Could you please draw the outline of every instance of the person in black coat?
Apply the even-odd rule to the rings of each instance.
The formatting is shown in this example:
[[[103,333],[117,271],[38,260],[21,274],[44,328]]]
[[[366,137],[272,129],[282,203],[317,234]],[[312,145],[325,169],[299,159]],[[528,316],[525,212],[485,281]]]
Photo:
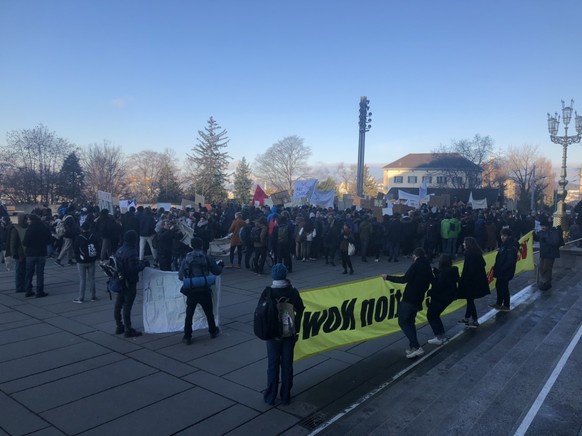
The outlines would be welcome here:
[[[406,350],[406,358],[413,358],[424,354],[424,350],[420,346],[417,337],[415,322],[417,312],[422,309],[422,303],[433,279],[432,269],[423,249],[419,247],[413,251],[413,263],[406,272],[404,276],[385,275],[383,279],[398,283],[406,283],[404,293],[398,307],[398,323],[403,332],[408,337],[410,348]]]
[[[270,287],[266,288],[261,295],[262,299],[266,298],[267,289],[270,289],[271,298],[275,301],[280,301],[285,300],[293,306],[293,316],[294,333],[286,337],[282,337],[266,341],[268,361],[267,376],[267,387],[263,395],[265,403],[273,406],[279,390],[279,374],[281,378],[280,397],[283,404],[289,404],[291,397],[290,393],[293,383],[293,362],[294,348],[296,343],[302,316],[305,306],[297,289],[293,287],[287,279],[287,269],[283,264],[278,263],[273,266],[271,273],[273,281]]]
[[[541,224],[541,229],[536,236],[536,239],[539,240],[540,247],[539,276],[538,288],[543,291],[547,290],[551,288],[553,266],[555,259],[560,257],[559,246],[560,248],[561,234],[561,230],[551,226],[550,222],[546,219],[542,219]]]
[[[139,235],[133,230],[129,230],[124,235],[124,243],[117,251],[115,255],[119,264],[123,278],[122,291],[117,294],[114,310],[114,318],[117,326],[115,334],[123,334],[128,338],[141,336],[143,333],[132,328],[131,317],[131,312],[137,293],[137,284],[139,280],[139,273],[147,264],[139,261],[137,247]]]
[[[519,244],[516,240],[512,238],[512,231],[507,228],[503,228],[500,233],[502,243],[497,254],[493,270],[493,275],[496,279],[497,300],[495,304],[490,304],[494,309],[502,311],[510,311],[510,302],[509,281],[514,277],[518,255]]]
[[[486,271],[485,269],[486,265],[482,251],[474,237],[465,237],[463,243],[465,254],[465,259],[463,265],[462,273],[459,281],[458,290],[459,298],[467,300],[465,317],[458,322],[463,323],[466,327],[475,328],[479,326],[477,312],[474,300],[485,296],[490,293]]]
[[[26,271],[25,286],[26,292],[25,297],[30,297],[35,295],[32,289],[33,276],[36,274],[36,298],[44,297],[48,295],[44,290],[44,271],[47,254],[47,246],[51,241],[51,234],[49,228],[43,223],[38,215],[30,214],[28,217],[29,224],[26,230],[22,244],[24,247],[24,252],[26,259]]]
[[[429,293],[430,301],[427,312],[427,319],[435,335],[433,339],[428,340],[428,344],[441,345],[448,340],[445,336],[444,326],[440,317],[441,313],[454,301],[457,291],[457,283],[459,279],[458,267],[452,265],[452,258],[448,255],[442,254],[439,261],[439,268],[433,268],[434,279]]]

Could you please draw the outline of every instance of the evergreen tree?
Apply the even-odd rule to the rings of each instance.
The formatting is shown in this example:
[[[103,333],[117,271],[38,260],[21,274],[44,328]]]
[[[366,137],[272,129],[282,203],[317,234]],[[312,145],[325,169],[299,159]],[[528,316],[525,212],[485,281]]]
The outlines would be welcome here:
[[[58,179],[57,192],[58,196],[63,200],[74,201],[83,201],[84,199],[85,175],[80,163],[80,159],[75,152],[71,152],[65,159],[61,168]]]
[[[207,202],[219,202],[225,200],[227,196],[225,186],[228,176],[227,169],[230,159],[228,153],[222,150],[227,147],[229,141],[226,130],[221,128],[214,119],[210,117],[203,131],[198,131],[197,143],[192,149],[192,154],[188,154],[188,160],[192,167],[190,178],[196,192],[204,196]]]
[[[251,190],[253,182],[251,178],[252,171],[250,166],[244,156],[241,161],[238,165],[235,171],[234,176],[234,196],[243,204],[247,204],[252,198],[250,189]]]
[[[183,196],[183,192],[178,181],[175,169],[170,164],[166,164],[160,169],[158,179],[156,183],[158,192],[157,201],[162,202],[179,203]]]

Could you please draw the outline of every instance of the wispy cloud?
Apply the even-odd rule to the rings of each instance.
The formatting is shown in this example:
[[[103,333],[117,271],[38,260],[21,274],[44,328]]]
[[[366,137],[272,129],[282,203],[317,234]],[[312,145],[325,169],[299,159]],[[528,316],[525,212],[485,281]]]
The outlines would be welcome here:
[[[112,106],[119,109],[124,108],[128,105],[131,100],[131,98],[116,98],[111,101]]]

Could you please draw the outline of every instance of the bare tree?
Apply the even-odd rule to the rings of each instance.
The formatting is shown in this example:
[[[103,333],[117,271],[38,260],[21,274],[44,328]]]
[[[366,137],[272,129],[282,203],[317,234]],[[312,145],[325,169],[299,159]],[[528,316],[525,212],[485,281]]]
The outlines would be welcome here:
[[[87,190],[86,194],[87,198],[96,200],[98,190],[110,193],[115,196],[128,196],[126,174],[126,160],[120,146],[116,146],[106,139],[101,143],[90,144],[84,152],[82,157],[83,167],[86,179],[85,184]]]
[[[483,166],[489,159],[492,155],[494,151],[494,140],[488,136],[481,137],[478,133],[471,139],[453,140],[450,145],[442,145],[431,152],[435,155],[435,159],[448,160],[446,168],[443,172],[440,168],[438,172],[433,174],[429,172],[430,175],[443,175],[450,180],[454,188],[480,188],[482,182],[480,177]],[[463,159],[457,159],[455,155],[459,156]]]
[[[176,179],[178,172],[174,151],[167,149],[162,153],[150,150],[145,150],[135,154],[130,155],[127,160],[128,178],[128,188],[134,197],[143,202],[155,202],[159,196],[160,182],[160,176],[163,171],[166,177],[171,171]]]
[[[339,188],[346,193],[353,195],[357,195],[357,165],[353,164],[346,167],[344,163],[340,163],[337,168],[336,172],[339,180]],[[378,189],[378,181],[371,176],[368,165],[364,165],[363,180],[364,184],[363,189],[365,195],[373,197],[377,195]]]
[[[526,144],[520,147],[510,146],[507,151],[506,158],[508,174],[509,178],[515,183],[518,193],[518,207],[520,211],[525,212],[529,210],[532,190],[534,190],[534,200],[536,204],[544,200],[543,196],[549,190],[553,192],[553,188],[555,185],[555,173],[552,172],[551,163],[548,159],[539,156],[538,147]]]
[[[65,139],[58,137],[55,132],[50,132],[46,126],[40,124],[32,129],[25,129],[17,131],[12,131],[7,134],[7,145],[0,147],[0,159],[3,169],[2,177],[1,194],[16,202],[34,203],[39,202],[53,203],[57,198],[58,175],[59,171],[67,155],[74,150],[74,146]]]
[[[309,170],[306,162],[311,155],[311,151],[310,147],[306,146],[303,139],[295,135],[286,137],[269,147],[263,154],[258,155],[255,159],[254,172],[258,178],[266,181],[272,191],[288,190],[291,194],[294,181],[306,176]]]

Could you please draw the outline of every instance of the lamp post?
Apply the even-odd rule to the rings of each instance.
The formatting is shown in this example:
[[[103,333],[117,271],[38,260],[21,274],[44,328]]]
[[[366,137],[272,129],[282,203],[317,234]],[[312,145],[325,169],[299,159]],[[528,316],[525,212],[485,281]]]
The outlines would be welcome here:
[[[572,98],[570,106],[565,106],[565,103],[562,99],[562,119],[564,126],[564,136],[557,136],[560,121],[560,117],[557,112],[552,118],[548,112],[548,130],[550,134],[550,138],[553,143],[562,144],[563,148],[561,174],[557,199],[557,209],[554,218],[554,226],[560,225],[563,231],[568,231],[568,222],[565,207],[565,200],[567,195],[566,186],[568,182],[566,179],[567,146],[571,144],[580,142],[582,138],[582,117],[575,112],[575,127],[578,135],[568,136],[568,126],[570,122],[572,114],[574,101]]]
[[[357,194],[359,197],[363,197],[363,184],[364,162],[365,138],[365,133],[369,131],[371,127],[371,112],[369,112],[369,101],[365,95],[360,98],[359,123],[359,139],[358,154],[357,177]]]

